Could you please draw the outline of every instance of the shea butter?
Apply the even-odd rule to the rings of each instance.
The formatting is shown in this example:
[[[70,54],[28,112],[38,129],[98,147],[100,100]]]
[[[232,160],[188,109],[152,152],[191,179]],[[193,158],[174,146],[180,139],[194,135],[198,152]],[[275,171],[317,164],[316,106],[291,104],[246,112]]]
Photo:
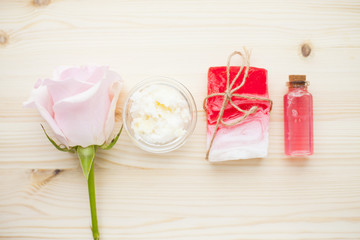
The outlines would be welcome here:
[[[149,86],[146,88],[134,93],[130,100],[132,104],[130,108],[130,114],[132,119],[131,123],[131,127],[134,132],[135,139],[141,139],[152,144],[165,144],[183,136],[186,134],[186,130],[191,118],[189,107],[187,102],[183,95],[177,90],[169,86],[157,84]]]

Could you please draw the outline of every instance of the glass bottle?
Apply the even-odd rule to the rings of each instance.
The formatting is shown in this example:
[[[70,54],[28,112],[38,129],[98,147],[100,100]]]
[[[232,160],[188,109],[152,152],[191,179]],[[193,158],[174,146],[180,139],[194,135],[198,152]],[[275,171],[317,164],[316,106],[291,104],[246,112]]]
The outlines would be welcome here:
[[[310,83],[306,81],[306,75],[290,75],[288,84],[288,93],[284,95],[284,126],[285,154],[291,156],[305,156],[313,154],[313,102],[312,95],[308,92],[307,87]]]

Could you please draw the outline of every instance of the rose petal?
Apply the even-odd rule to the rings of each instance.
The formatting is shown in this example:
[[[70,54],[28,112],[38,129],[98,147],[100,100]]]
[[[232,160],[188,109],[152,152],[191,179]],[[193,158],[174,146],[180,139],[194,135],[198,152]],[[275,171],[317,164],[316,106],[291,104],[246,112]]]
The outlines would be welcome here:
[[[106,139],[104,132],[104,126],[110,105],[109,90],[113,83],[113,79],[109,78],[105,78],[86,91],[76,95],[55,103],[53,107],[54,117],[59,126],[67,137],[70,146],[74,146],[79,145],[83,147],[86,147],[90,145],[102,145]]]
[[[86,81],[92,83],[96,84],[99,80],[100,79],[104,78],[106,72],[108,72],[108,67],[106,66],[88,66],[86,70],[90,72],[90,76],[89,76]]]
[[[69,146],[66,138],[61,130],[58,126],[53,118],[53,114],[52,108],[53,102],[50,96],[46,87],[47,86],[39,85],[41,86],[37,86],[37,88],[33,89],[30,99],[26,102],[24,103],[24,107],[35,108],[39,111],[40,115],[44,118],[49,125],[53,131],[57,139],[58,140],[67,147]]]
[[[93,66],[73,67],[69,67],[63,66],[57,68],[54,72],[54,80],[47,79],[44,84],[48,86],[49,91],[55,103],[64,99],[86,91],[90,88],[95,84],[103,79],[105,74],[107,70],[107,66]]]
[[[106,141],[110,141],[112,139],[109,139],[111,136],[115,123],[115,111],[118,99],[120,94],[121,88],[123,83],[121,77],[116,73],[112,71],[108,71],[106,78],[113,82],[113,83],[109,90],[109,94],[111,101],[110,107],[108,113],[104,128],[104,130]]]
[[[102,79],[104,75],[108,68],[107,66],[87,66],[75,67],[65,66],[61,66],[57,68],[54,71],[53,77],[54,81],[63,81],[69,79],[74,80],[72,81],[86,82],[95,84],[100,80],[98,79]]]
[[[53,99],[55,103],[75,95],[86,91],[92,87],[94,85],[86,82],[82,82],[72,79],[66,79],[62,81],[56,81],[48,79],[44,81],[44,86],[45,84],[48,88],[49,92]]]

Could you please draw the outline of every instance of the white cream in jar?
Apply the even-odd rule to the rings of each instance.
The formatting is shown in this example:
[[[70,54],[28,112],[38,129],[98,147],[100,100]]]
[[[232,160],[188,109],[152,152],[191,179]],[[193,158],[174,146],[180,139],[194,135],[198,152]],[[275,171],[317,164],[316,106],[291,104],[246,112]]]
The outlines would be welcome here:
[[[170,86],[161,84],[155,84],[149,86],[134,93],[130,98],[131,106],[129,110],[131,118],[131,124],[130,126],[134,133],[134,137],[138,140],[142,140],[151,144],[165,144],[180,138],[186,134],[188,125],[191,120],[191,115],[188,103],[183,95],[176,89]]]

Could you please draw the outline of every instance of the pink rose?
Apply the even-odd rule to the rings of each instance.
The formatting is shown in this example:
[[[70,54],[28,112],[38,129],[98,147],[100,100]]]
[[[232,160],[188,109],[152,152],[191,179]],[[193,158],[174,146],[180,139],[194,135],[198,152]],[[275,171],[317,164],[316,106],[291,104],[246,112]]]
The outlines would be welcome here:
[[[86,147],[92,145],[101,145],[108,141],[112,133],[115,122],[115,110],[122,84],[122,80],[118,74],[110,70],[104,66],[86,66],[82,67],[60,67],[54,70],[53,79],[39,80],[35,85],[30,98],[23,106],[37,108],[41,115],[51,127],[57,138],[61,143],[68,147],[79,146]]]

